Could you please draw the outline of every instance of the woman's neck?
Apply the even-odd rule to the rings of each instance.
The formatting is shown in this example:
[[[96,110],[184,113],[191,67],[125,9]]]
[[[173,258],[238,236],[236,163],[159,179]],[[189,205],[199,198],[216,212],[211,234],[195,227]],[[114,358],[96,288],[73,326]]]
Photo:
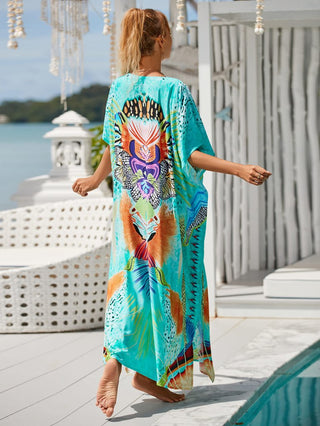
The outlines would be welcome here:
[[[164,75],[161,71],[161,59],[160,55],[156,53],[156,54],[149,56],[144,56],[142,57],[140,62],[139,67],[134,73],[134,74],[141,75]]]

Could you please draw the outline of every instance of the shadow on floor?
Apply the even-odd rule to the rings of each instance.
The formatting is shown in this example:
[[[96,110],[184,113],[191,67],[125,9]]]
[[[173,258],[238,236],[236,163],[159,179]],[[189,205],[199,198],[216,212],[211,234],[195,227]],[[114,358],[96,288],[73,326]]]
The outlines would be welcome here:
[[[114,423],[132,420],[141,418],[152,417],[153,415],[166,413],[173,409],[178,410],[183,410],[194,407],[208,406],[210,404],[247,399],[247,393],[255,390],[268,378],[252,379],[244,376],[243,380],[227,384],[214,384],[206,386],[196,386],[190,391],[185,391],[186,399],[176,404],[163,402],[145,394],[146,397],[140,402],[131,405],[131,409],[135,409],[136,413],[125,415],[121,415],[122,410],[109,419],[106,419],[106,422],[114,422]],[[230,376],[222,376],[226,377]]]

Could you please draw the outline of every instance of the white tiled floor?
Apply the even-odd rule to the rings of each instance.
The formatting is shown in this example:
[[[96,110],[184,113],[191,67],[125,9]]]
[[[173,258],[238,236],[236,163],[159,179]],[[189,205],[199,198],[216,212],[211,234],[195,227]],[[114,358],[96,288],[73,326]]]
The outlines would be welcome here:
[[[320,320],[314,319],[236,318],[216,318],[211,321],[212,350],[216,376],[214,383],[210,382],[209,378],[200,373],[196,364],[193,390],[188,392],[186,400],[177,404],[168,404],[135,390],[131,385],[132,373],[126,373],[124,369],[120,379],[118,399],[114,416],[109,421],[95,405],[96,390],[103,368],[102,355],[103,329],[79,332],[24,334],[0,334],[0,426],[47,426],[51,425],[72,426],[100,426],[109,422],[121,425],[212,425],[216,426],[223,425],[268,377],[280,366],[320,338]]]

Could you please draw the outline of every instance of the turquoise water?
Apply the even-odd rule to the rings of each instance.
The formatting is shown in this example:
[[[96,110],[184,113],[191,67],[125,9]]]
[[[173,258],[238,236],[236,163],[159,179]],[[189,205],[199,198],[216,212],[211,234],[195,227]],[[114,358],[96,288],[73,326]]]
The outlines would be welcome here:
[[[225,426],[237,425],[250,426],[320,426],[320,340],[276,371],[264,384],[257,392],[232,418]]]
[[[51,169],[50,148],[51,144],[50,140],[43,138],[44,134],[57,126],[50,123],[7,123],[5,124],[0,124],[0,180],[1,184],[0,195],[0,210],[12,209],[17,207],[16,202],[10,200],[10,196],[18,190],[19,183],[24,179],[49,173]],[[89,128],[102,123],[89,123],[83,127]]]

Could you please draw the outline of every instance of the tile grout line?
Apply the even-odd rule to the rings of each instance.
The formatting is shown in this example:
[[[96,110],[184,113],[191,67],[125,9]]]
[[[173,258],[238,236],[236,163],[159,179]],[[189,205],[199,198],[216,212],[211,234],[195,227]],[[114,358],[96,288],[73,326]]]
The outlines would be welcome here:
[[[238,319],[240,320],[230,328],[223,334],[214,341],[216,342],[218,341],[225,336],[234,329],[234,328],[239,326],[246,318],[240,318],[242,319]]]

